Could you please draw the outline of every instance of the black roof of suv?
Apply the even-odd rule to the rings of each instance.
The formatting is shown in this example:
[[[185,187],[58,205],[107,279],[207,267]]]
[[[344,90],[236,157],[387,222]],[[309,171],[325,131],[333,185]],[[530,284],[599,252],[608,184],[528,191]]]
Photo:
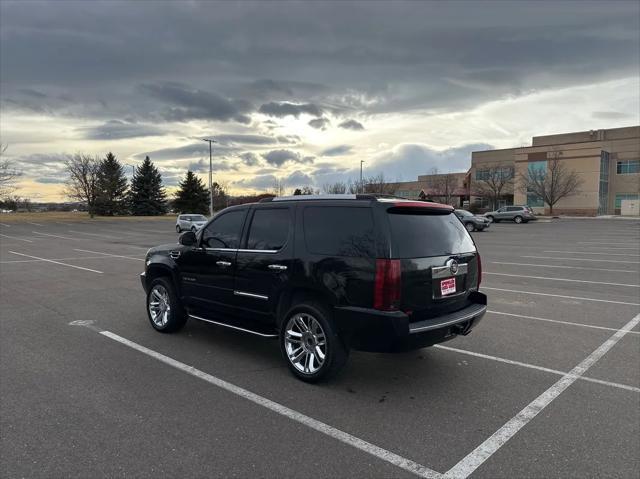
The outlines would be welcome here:
[[[448,340],[459,334],[468,334],[486,311],[486,297],[478,291],[481,278],[481,261],[473,240],[450,206],[380,195],[363,194],[280,197],[228,208],[218,213],[196,234],[189,232],[182,234],[179,243],[152,248],[147,255],[142,281],[147,294],[148,315],[153,328],[165,332],[178,330],[189,317],[268,337],[277,337],[289,368],[300,379],[314,381],[330,376],[342,367],[351,348],[367,351],[392,352],[420,348]]]

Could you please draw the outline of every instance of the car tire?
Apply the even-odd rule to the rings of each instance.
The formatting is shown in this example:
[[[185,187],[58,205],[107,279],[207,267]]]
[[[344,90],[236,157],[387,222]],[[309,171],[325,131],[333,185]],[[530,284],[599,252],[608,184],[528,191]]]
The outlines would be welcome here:
[[[496,221],[494,217],[490,215],[489,214],[486,218],[488,219],[490,223],[492,223]]]
[[[176,231],[178,234],[182,232],[182,228],[181,230],[180,226],[176,225]]]
[[[477,229],[473,224],[473,223],[468,222],[464,224],[465,228],[468,232],[472,232],[477,230]]]
[[[514,223],[519,224],[523,222],[523,218],[520,216],[518,215],[513,218]]]
[[[152,281],[149,287],[147,297],[147,314],[150,322],[153,328],[160,332],[167,333],[175,332],[181,329],[186,322],[187,316],[179,300],[172,282],[169,277],[159,277]]]
[[[349,350],[337,333],[328,310],[319,303],[311,301],[299,304],[289,310],[285,316],[280,329],[279,340],[282,353],[291,372],[299,379],[306,382],[313,383],[328,379],[335,376],[342,369],[348,358]]]

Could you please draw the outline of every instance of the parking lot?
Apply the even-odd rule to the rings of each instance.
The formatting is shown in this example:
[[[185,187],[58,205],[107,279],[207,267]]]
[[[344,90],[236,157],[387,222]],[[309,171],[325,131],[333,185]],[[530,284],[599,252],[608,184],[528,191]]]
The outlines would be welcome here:
[[[0,224],[0,436],[1,469],[4,477],[186,477],[638,477],[640,461],[640,221],[583,219],[548,220],[520,225],[501,223],[474,235],[484,262],[482,289],[489,297],[489,312],[473,333],[438,346],[400,355],[352,353],[344,373],[329,383],[311,386],[293,378],[281,357],[277,342],[190,320],[180,334],[160,335],[149,326],[139,277],[148,247],[177,240],[173,220],[114,220]]]

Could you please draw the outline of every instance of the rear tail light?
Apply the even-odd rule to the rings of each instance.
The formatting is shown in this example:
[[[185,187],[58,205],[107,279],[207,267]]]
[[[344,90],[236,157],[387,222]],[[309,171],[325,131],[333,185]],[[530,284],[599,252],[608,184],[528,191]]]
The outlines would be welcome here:
[[[479,288],[481,283],[482,277],[482,264],[481,257],[479,253],[477,253],[478,274],[478,278],[477,287]]]
[[[374,308],[378,310],[387,311],[393,311],[398,309],[400,303],[401,291],[401,271],[400,260],[378,259],[376,261],[375,287],[374,292]]]

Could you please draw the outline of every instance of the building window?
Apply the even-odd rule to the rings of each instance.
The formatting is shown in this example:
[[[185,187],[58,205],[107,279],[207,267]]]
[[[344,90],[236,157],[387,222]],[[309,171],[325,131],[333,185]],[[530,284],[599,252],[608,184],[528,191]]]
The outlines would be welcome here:
[[[620,161],[617,161],[617,165],[616,172],[618,174],[635,174],[640,173],[640,160],[624,160]]]
[[[600,171],[599,184],[599,197],[598,214],[601,215],[607,214],[608,206],[608,194],[609,172],[609,161],[610,163],[609,153],[605,151],[601,151]]]
[[[530,175],[539,174],[546,174],[547,162],[545,161],[533,161],[528,163],[528,170]],[[542,197],[533,192],[528,190],[527,193],[527,206],[532,207],[544,207],[544,201]]]
[[[475,175],[475,179],[478,180],[488,180],[490,177],[490,170],[488,169],[477,169]]]
[[[514,167],[502,167],[500,168],[491,168],[477,169],[475,173],[475,179],[479,181],[485,181],[491,179],[493,175],[495,177],[500,176],[501,179],[510,179],[514,177]]]
[[[488,208],[490,205],[490,199],[486,197],[475,197],[474,200],[474,206],[478,208]]]
[[[621,214],[621,204],[623,200],[639,200],[639,195],[637,194],[616,194],[615,201],[615,210],[614,214],[618,215]]]

